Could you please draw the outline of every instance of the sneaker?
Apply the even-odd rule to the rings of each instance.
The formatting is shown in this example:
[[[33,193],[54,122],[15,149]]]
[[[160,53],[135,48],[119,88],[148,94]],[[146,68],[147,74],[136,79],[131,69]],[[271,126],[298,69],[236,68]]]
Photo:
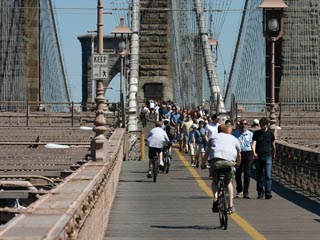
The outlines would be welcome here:
[[[230,214],[231,214],[235,212],[236,210],[234,206],[230,207],[229,207],[227,211],[229,215]]]
[[[147,178],[152,178],[152,175],[150,171],[147,175]]]
[[[201,169],[206,169],[206,165],[201,165]]]
[[[213,201],[212,212],[214,213],[219,212],[218,205],[218,201]]]
[[[164,166],[164,161],[162,160],[160,160],[159,164],[160,166]]]
[[[159,170],[162,171],[163,171],[164,168],[163,165],[159,165]]]
[[[258,199],[263,199],[263,194],[258,194],[257,200]]]
[[[235,197],[236,198],[243,198],[243,192],[238,192]]]
[[[250,195],[248,194],[244,194],[243,197],[245,199],[250,199]]]
[[[272,198],[272,196],[273,195],[269,194],[265,196],[265,199],[268,200]]]

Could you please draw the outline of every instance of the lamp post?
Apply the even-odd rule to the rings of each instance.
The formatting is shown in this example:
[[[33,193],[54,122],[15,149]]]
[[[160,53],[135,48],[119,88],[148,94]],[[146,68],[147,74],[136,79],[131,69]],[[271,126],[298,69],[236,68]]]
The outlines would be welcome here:
[[[94,41],[95,35],[97,32],[97,30],[89,30],[86,32],[91,33],[91,54],[92,56],[95,52],[95,46]],[[94,99],[95,98],[96,88],[95,82],[92,78],[91,81],[91,98],[92,104]]]
[[[264,0],[259,7],[263,9],[263,33],[267,40],[271,42],[271,86],[270,109],[270,128],[276,132],[276,125],[277,119],[276,121],[275,106],[275,42],[280,39],[283,35],[283,27],[282,29],[283,23],[283,9],[289,7],[281,0]]]
[[[123,90],[124,91],[123,85],[124,67],[124,63],[125,57],[129,54],[129,50],[127,46],[128,39],[131,33],[132,33],[130,29],[124,25],[124,19],[122,16],[120,19],[120,24],[110,33],[114,34],[114,41],[116,41],[119,37],[118,46],[115,46],[115,50],[117,54],[119,54],[121,63],[120,72],[120,100],[122,116],[122,127],[125,128],[126,126],[126,116],[124,96]]]
[[[91,145],[91,154],[94,161],[103,161],[104,159],[103,148],[104,150],[104,144],[106,141],[104,134],[108,128],[105,127],[106,121],[104,115],[104,90],[105,92],[103,80],[98,78],[96,88],[96,96],[95,100],[96,104],[96,117],[94,121],[95,126],[92,130],[95,132],[95,136],[92,140]],[[103,54],[103,0],[98,0],[97,9],[97,42],[98,54]]]

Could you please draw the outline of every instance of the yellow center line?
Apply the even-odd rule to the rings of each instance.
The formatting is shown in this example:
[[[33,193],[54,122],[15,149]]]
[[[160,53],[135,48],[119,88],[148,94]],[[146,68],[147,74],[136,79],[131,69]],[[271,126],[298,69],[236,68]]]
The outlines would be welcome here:
[[[179,158],[195,179],[200,187],[201,187],[206,194],[212,198],[213,196],[211,188],[206,183],[197,172],[193,167],[191,167],[189,163],[185,158],[178,150],[174,148],[174,150],[178,156]],[[234,213],[229,216],[237,223],[237,224],[255,240],[266,240],[266,238],[260,233],[255,229],[245,220],[239,215],[236,213]]]

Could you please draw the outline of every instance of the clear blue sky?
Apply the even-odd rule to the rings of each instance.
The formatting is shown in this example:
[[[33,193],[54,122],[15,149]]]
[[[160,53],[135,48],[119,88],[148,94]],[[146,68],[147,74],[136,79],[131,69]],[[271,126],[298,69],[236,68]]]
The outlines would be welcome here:
[[[59,33],[66,69],[71,90],[74,101],[81,101],[81,48],[80,43],[77,39],[78,36],[86,34],[88,30],[96,30],[97,18],[97,0],[53,0],[56,10],[56,16],[58,25]],[[227,15],[226,19],[219,37],[219,47],[222,54],[219,57],[217,73],[219,79],[224,79],[224,68],[229,72],[232,60],[232,57],[239,25],[240,21],[240,11],[234,11],[242,8],[244,0],[232,0],[230,11]],[[112,90],[108,90],[105,97],[111,101],[119,101],[119,82],[117,77],[111,83]],[[119,23],[115,21],[115,16],[104,14],[104,34],[109,34]],[[110,11],[110,0],[105,0],[104,5],[105,11]],[[223,85],[222,83],[221,89],[222,91]]]

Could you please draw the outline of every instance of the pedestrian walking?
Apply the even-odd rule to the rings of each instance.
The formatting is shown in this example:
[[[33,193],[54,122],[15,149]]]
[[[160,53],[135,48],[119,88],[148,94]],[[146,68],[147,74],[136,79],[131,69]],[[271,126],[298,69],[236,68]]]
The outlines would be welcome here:
[[[196,165],[195,160],[195,145],[196,147],[195,138],[195,132],[198,127],[196,124],[192,124],[189,134],[189,140],[188,138],[189,146],[189,150],[191,162],[190,166],[191,165],[193,167],[197,166]]]
[[[196,168],[198,168],[201,160],[201,169],[205,169],[206,167],[206,161],[202,159],[205,153],[205,138],[206,130],[202,127],[204,126],[204,122],[201,118],[201,120],[199,120],[199,124],[198,129],[196,129],[194,134],[195,138],[195,144],[196,142],[195,149],[195,154]]]
[[[193,122],[190,115],[188,116],[187,116],[185,121],[183,122],[181,126],[182,134],[182,146],[183,150],[185,153],[189,153],[189,134],[191,127],[193,123]]]
[[[253,137],[252,149],[256,168],[257,186],[256,188],[258,193],[258,199],[266,198],[264,199],[271,199],[272,197],[271,189],[272,181],[272,162],[276,155],[275,141],[275,137],[273,133],[268,126],[268,118],[262,118],[259,122],[261,129],[254,132]]]
[[[240,166],[236,169],[235,177],[236,183],[236,189],[237,191],[236,198],[244,198],[249,199],[250,197],[249,193],[250,177],[253,160],[252,157],[252,143],[253,133],[249,130],[248,129],[248,122],[245,118],[240,121],[240,128],[234,130],[232,134],[239,140],[241,148],[241,162]],[[242,180],[242,172],[243,174],[243,183]]]

